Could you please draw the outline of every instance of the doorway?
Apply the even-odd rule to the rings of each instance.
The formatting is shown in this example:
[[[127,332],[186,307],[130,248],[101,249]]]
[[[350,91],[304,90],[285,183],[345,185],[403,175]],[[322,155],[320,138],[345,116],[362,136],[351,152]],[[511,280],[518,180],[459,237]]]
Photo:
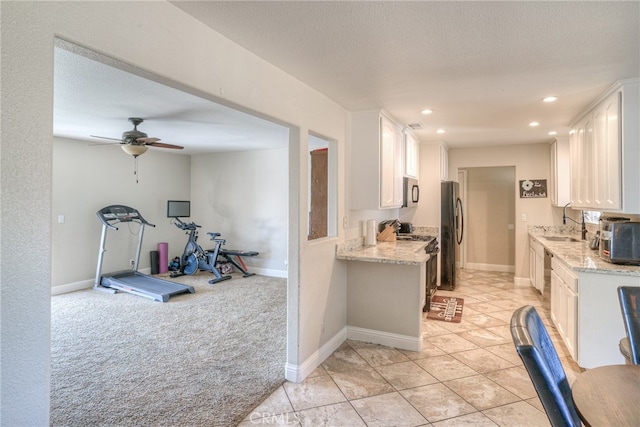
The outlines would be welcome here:
[[[504,167],[478,167],[461,169],[458,174],[461,198],[466,206],[465,213],[466,239],[461,248],[461,260],[463,268],[488,271],[515,272],[515,166],[506,166]]]

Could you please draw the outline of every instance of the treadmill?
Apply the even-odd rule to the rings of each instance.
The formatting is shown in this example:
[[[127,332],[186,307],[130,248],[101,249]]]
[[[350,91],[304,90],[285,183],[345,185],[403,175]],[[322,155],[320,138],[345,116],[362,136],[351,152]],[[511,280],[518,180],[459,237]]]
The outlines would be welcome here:
[[[195,293],[195,289],[191,286],[184,285],[143,274],[137,271],[145,226],[155,227],[155,225],[147,222],[137,210],[123,205],[112,205],[99,210],[96,214],[103,225],[98,259],[94,289],[111,293],[115,293],[119,291],[129,293],[162,302],[167,302],[171,296],[184,293]],[[108,229],[119,230],[115,225],[121,222],[134,222],[140,224],[137,248],[134,263],[133,270],[124,270],[103,275],[101,274],[107,231]]]

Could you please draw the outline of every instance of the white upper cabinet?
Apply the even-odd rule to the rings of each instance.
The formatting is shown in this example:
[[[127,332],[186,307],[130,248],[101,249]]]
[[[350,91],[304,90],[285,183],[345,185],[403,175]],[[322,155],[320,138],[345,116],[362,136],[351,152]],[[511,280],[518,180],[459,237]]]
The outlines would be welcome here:
[[[640,126],[638,118],[640,114],[640,86],[638,78],[619,82],[597,100],[587,112],[578,119],[572,127],[570,139],[571,179],[571,203],[572,207],[605,211],[622,212],[632,214],[640,214],[640,157]]]
[[[570,202],[570,150],[568,137],[559,137],[551,143],[550,151],[551,167],[551,183],[549,191],[551,200],[553,206],[563,206]]]
[[[444,143],[440,143],[440,180],[445,181],[449,180],[448,173],[448,147]]]
[[[622,207],[620,198],[621,188],[621,139],[619,114],[621,93],[616,91],[600,105],[595,109],[593,117],[594,141],[594,205],[602,210],[620,209]]]
[[[404,155],[402,129],[398,124],[385,113],[379,110],[352,113],[352,124],[350,170],[350,209],[364,209],[397,208],[402,206],[403,198]]]
[[[418,141],[415,137],[409,130],[405,129],[404,132],[404,141],[405,163],[405,167],[404,176],[417,179],[419,178],[419,145]]]
[[[593,199],[593,139],[592,116],[588,115],[572,129],[572,133],[570,139],[571,179],[571,203],[572,207],[590,207]]]

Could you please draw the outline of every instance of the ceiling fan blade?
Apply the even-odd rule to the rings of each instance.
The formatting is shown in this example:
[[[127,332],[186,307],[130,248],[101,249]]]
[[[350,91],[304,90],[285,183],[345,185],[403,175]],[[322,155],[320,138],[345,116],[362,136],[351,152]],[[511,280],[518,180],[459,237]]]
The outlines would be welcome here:
[[[89,135],[90,137],[104,139],[112,140],[122,142],[122,139],[118,138],[102,137],[104,136]]]
[[[159,138],[149,137],[142,137],[136,139],[137,142],[141,142],[146,144],[153,143],[160,141],[160,139]]]
[[[152,142],[150,143],[145,143],[144,145],[156,147],[160,148],[179,149],[183,149],[184,147],[176,145],[163,143],[157,142]]]
[[[119,142],[97,142],[88,144],[88,146],[118,146],[123,145],[121,141],[117,141]]]

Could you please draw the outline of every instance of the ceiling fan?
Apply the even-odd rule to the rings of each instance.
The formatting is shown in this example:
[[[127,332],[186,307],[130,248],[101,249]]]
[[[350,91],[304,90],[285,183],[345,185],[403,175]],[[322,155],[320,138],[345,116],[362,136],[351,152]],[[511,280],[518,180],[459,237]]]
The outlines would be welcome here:
[[[92,135],[89,136],[96,138],[118,141],[124,152],[136,158],[147,151],[149,146],[161,148],[176,149],[182,149],[185,147],[171,144],[161,143],[159,138],[150,137],[145,133],[138,130],[137,126],[145,120],[141,118],[132,117],[128,119],[135,127],[131,130],[123,132],[121,139]]]

